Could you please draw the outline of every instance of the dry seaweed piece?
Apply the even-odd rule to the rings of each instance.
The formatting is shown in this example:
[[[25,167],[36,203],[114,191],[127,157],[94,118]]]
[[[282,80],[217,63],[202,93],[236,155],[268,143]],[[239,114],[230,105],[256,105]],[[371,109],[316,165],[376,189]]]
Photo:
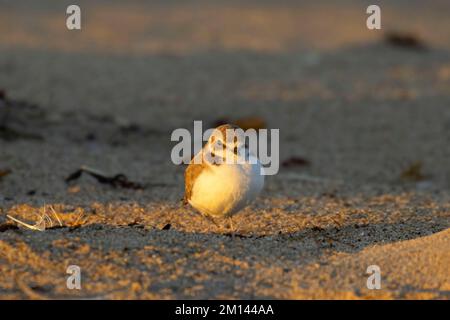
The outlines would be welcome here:
[[[414,181],[416,182],[424,180],[426,178],[422,171],[423,167],[423,166],[422,162],[418,161],[412,164],[401,173],[400,178],[403,180]]]
[[[427,47],[424,42],[415,35],[411,33],[393,32],[389,32],[385,34],[385,42],[390,45],[398,47],[400,47],[408,49],[423,50],[427,49]]]
[[[244,130],[253,129],[258,130],[267,128],[267,126],[266,122],[263,118],[254,116],[256,117],[245,117],[232,120],[231,120],[227,118],[222,118],[215,121],[212,125],[214,128],[224,124],[231,123],[236,125],[242,129]]]
[[[131,181],[123,174],[117,174],[112,176],[108,176],[101,172],[95,169],[89,168],[84,166],[79,169],[71,174],[65,179],[66,183],[79,179],[83,173],[87,173],[96,179],[100,183],[104,184],[108,184],[116,188],[119,187],[129,189],[140,190],[145,189],[146,186],[142,185],[142,184]]]
[[[244,130],[253,129],[258,130],[267,128],[267,126],[266,122],[263,118],[259,117],[249,117],[245,118],[241,118],[235,121],[237,126],[238,126]]]
[[[9,169],[0,169],[0,179],[12,173],[13,172]]]
[[[293,157],[292,157],[283,161],[282,164],[283,167],[291,167],[302,166],[306,166],[310,165],[310,161],[302,157],[295,156]]]

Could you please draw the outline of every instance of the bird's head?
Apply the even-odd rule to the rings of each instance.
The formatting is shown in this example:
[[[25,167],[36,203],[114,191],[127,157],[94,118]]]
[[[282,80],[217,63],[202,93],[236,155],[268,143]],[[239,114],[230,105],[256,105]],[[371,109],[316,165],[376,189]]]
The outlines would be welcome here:
[[[225,163],[230,164],[237,163],[238,158],[246,155],[246,148],[244,131],[237,126],[229,124],[224,124],[214,129],[207,143],[206,148],[208,159],[212,164],[220,164]]]

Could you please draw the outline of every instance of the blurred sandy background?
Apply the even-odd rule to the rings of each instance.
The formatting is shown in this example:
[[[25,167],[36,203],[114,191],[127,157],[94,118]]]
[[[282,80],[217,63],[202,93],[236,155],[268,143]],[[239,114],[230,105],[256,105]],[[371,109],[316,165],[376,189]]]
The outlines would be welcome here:
[[[0,173],[0,227],[0,297],[5,298],[205,298],[448,299],[450,295],[450,231],[450,3],[446,1],[379,1],[382,11],[382,31],[369,31],[365,25],[368,1],[175,1],[96,1],[77,1],[82,11],[82,31],[68,31],[65,26],[66,8],[73,1],[0,1],[0,89],[5,95],[0,104]],[[259,201],[233,218],[239,237],[233,238],[181,204],[184,167],[172,165],[170,158],[172,130],[179,127],[192,128],[194,120],[203,120],[205,126],[221,119],[237,120],[250,117],[265,121],[269,128],[281,128],[281,161],[289,161],[276,176],[270,177]],[[63,179],[84,164],[111,174],[123,173],[131,180],[149,185],[143,190],[113,188],[85,175],[68,185]],[[37,231],[18,229],[6,219],[6,214],[32,222],[45,211],[55,219],[52,208],[65,227]],[[82,268],[82,291],[66,290],[66,268],[71,263]],[[366,268],[375,263],[382,270],[382,290],[366,289]],[[404,45],[385,39],[389,31],[408,36],[420,45]]]

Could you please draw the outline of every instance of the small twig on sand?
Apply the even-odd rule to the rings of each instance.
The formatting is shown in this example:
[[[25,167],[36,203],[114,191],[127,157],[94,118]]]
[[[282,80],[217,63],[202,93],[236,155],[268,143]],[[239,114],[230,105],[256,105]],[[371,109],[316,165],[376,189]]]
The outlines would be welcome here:
[[[46,206],[44,206],[44,212],[41,214],[36,214],[40,217],[36,224],[32,225],[13,217],[7,214],[7,218],[29,229],[39,231],[45,231],[47,227],[52,228],[54,224],[52,219],[46,212]],[[50,208],[53,214],[56,218],[61,228],[63,225],[58,215],[52,206],[50,206]]]
[[[84,213],[83,211],[81,212],[80,213],[77,218],[73,224],[75,226],[76,226],[79,220],[83,217]],[[82,224],[84,223],[79,223]]]
[[[61,228],[63,225],[58,215],[53,207],[54,206],[50,206],[50,210],[51,210],[53,214],[56,218]]]
[[[40,221],[38,221],[35,225],[31,225],[15,218],[9,215],[6,217],[17,223],[29,229],[39,231],[45,231],[45,221],[44,217],[41,217]]]

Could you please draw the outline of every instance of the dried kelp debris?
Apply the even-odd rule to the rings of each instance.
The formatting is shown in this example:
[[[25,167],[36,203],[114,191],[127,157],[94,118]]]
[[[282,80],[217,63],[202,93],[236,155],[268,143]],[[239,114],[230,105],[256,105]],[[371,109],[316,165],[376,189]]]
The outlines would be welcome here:
[[[85,173],[95,178],[98,182],[103,184],[107,184],[115,188],[121,188],[137,190],[142,190],[146,188],[146,185],[139,183],[131,181],[123,174],[121,173],[109,176],[98,170],[83,166],[71,174],[65,179],[66,183],[79,179],[83,173]]]
[[[400,179],[404,181],[417,182],[422,181],[426,179],[426,177],[423,172],[423,164],[421,161],[417,161],[408,166],[400,175]]]
[[[0,169],[0,179],[12,173],[13,172],[9,169]]]
[[[429,47],[416,35],[411,33],[396,32],[392,31],[385,34],[385,42],[390,45],[393,46],[407,49],[420,50],[425,50]]]
[[[310,165],[310,161],[302,157],[295,156],[287,159],[282,162],[282,166],[286,168],[297,167],[304,166],[308,166]]]
[[[245,117],[236,119],[222,118],[216,120],[212,123],[212,127],[217,127],[224,124],[231,123],[236,125],[244,130],[254,129],[255,130],[265,129],[267,128],[267,124],[265,120],[264,119],[260,117],[255,116],[253,117]]]

